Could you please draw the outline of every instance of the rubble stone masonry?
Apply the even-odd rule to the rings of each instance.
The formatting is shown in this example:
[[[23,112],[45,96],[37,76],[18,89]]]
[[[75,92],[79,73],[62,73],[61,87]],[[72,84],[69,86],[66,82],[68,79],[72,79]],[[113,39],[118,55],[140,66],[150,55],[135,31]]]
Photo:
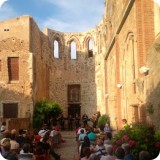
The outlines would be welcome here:
[[[110,116],[111,120],[111,124],[114,129],[120,129],[122,126],[122,119],[126,118],[128,123],[141,122],[147,121],[154,124],[160,130],[159,120],[160,106],[159,91],[160,76],[159,61],[160,44],[159,37],[160,25],[159,6],[152,0],[136,0],[106,0],[104,11],[104,15],[101,21],[95,28],[85,32],[77,33],[65,33],[46,28],[42,33],[32,17],[28,16],[24,16],[0,22],[0,89],[0,116],[4,117],[4,104],[13,103],[18,103],[18,117],[32,117],[35,102],[44,98],[50,100],[56,100],[62,107],[65,116],[67,117],[69,113],[69,108],[79,107],[81,115],[85,113],[90,117],[97,111]],[[19,81],[9,81],[8,57],[18,57],[19,59]],[[69,102],[69,86],[79,86],[80,93],[78,102]],[[77,57],[74,59],[71,58],[71,44],[74,40],[76,44],[76,51]],[[54,43],[55,39],[58,43],[59,48],[59,57],[55,57],[54,52]],[[92,51],[93,55],[89,55],[89,40],[92,40],[93,46]],[[139,72],[142,67],[149,68],[149,72]],[[18,70],[13,68],[13,74],[18,72]]]

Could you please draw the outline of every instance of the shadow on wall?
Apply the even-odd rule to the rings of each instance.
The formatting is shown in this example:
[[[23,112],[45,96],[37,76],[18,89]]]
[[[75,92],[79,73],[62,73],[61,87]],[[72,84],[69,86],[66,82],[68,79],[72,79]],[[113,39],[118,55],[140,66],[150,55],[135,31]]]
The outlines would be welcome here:
[[[0,126],[3,121],[6,121],[8,130],[14,129],[18,130],[23,128],[24,129],[29,130],[31,127],[31,116],[30,112],[29,112],[32,106],[29,106],[34,103],[30,100],[32,99],[31,96],[26,96],[25,94],[11,90],[10,90],[5,87],[0,86],[0,96],[1,94],[0,104],[1,108],[0,113],[1,111]]]
[[[57,59],[53,57],[53,61],[51,65],[52,71],[51,69],[50,77],[50,81],[53,83],[49,86],[50,90],[50,98],[52,99],[56,99],[61,105],[66,114],[67,111],[68,113],[68,107],[74,106],[78,104],[80,105],[81,109],[80,114],[86,113],[91,116],[91,115],[97,111],[97,93],[96,88],[97,90],[97,85],[101,85],[100,84],[96,84],[95,77],[96,73],[95,72],[95,57],[92,57],[88,58],[85,52],[77,51],[77,59],[71,59],[68,51],[71,50],[67,47],[64,48],[67,48],[61,56],[61,59]]]
[[[147,56],[147,64],[150,69],[149,73],[146,77],[146,92],[147,96],[146,105],[146,110],[151,123],[152,123],[155,125],[156,129],[160,129],[160,93],[160,64],[159,66],[160,58],[160,35],[155,42],[153,46],[150,50],[148,55]]]
[[[48,35],[51,46],[50,47],[51,50],[49,54],[50,54],[50,82],[49,88],[50,92],[50,99],[54,99],[62,106],[65,116],[68,116],[69,112],[69,108],[73,108],[72,112],[79,104],[80,110],[80,114],[82,115],[85,113],[90,116],[97,111],[97,85],[101,85],[99,77],[99,84],[96,84],[96,60],[95,59],[96,55],[90,53],[90,50],[87,50],[87,42],[85,47],[85,35],[82,43],[80,43],[80,38],[83,39],[78,33],[70,34],[57,32],[52,30],[48,30]],[[72,51],[72,45],[71,47],[72,42],[76,43]],[[79,91],[79,94],[76,90],[76,86]],[[74,56],[71,55],[73,50]],[[56,40],[56,46],[54,43]],[[86,50],[85,52],[81,50]],[[97,63],[99,67],[101,66]],[[56,52],[54,55],[54,51]]]

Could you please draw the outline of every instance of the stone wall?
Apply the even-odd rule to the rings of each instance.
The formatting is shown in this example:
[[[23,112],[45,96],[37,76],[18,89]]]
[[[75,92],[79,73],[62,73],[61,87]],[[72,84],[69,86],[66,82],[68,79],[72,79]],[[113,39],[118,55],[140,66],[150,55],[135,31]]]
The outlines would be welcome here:
[[[96,36],[94,36],[94,30],[82,33],[63,33],[56,31],[48,29],[46,32],[49,38],[50,44],[52,44],[51,59],[52,59],[50,81],[50,99],[53,99],[59,102],[63,109],[65,116],[68,116],[68,100],[67,93],[68,85],[79,84],[80,86],[80,91],[81,99],[80,97],[81,114],[88,113],[89,117],[94,113],[96,112],[97,108],[96,89],[95,74],[95,68],[96,46],[95,47],[96,40]],[[53,43],[55,39],[58,39],[60,43],[60,58],[55,58],[53,54]],[[77,59],[71,59],[70,50],[70,43],[73,39],[76,43],[77,49]],[[93,53],[93,57],[88,58],[87,41],[88,37],[92,39],[94,43]]]
[[[107,102],[107,111],[111,118],[111,123],[115,129],[118,123],[118,130],[121,125],[121,119],[125,117],[128,121],[128,123],[132,123],[141,121],[146,121],[148,113],[148,106],[153,107],[157,112],[149,116],[148,116],[151,122],[155,121],[154,123],[158,129],[159,127],[155,120],[158,116],[158,107],[159,103],[157,94],[152,94],[153,89],[157,91],[156,86],[151,85],[156,81],[158,84],[158,79],[153,78],[153,73],[151,76],[145,77],[144,74],[141,74],[139,69],[143,66],[156,66],[157,62],[155,59],[153,60],[155,53],[151,56],[151,52],[149,50],[153,44],[155,37],[159,32],[159,21],[154,21],[159,19],[157,5],[152,1],[148,1],[147,5],[144,0],[129,0],[127,1],[107,1],[107,6],[113,6],[113,10],[106,10],[106,16],[103,23],[106,25],[107,44],[105,57],[106,69],[107,70],[106,74],[107,76],[105,82],[106,82]],[[111,23],[107,22],[109,14],[110,15]],[[122,88],[117,88],[117,84],[122,84]],[[156,68],[154,73],[158,73],[158,67]],[[119,2],[122,5],[118,5]]]
[[[80,85],[80,100],[79,105],[81,109],[81,115],[86,113],[91,117],[97,110],[104,114],[108,114],[111,118],[111,124],[114,129],[120,129],[122,125],[122,118],[126,118],[128,123],[141,122],[148,120],[153,123],[159,128],[158,120],[159,118],[159,69],[158,65],[159,55],[159,7],[151,0],[146,3],[146,0],[121,0],[117,1],[113,0],[108,1],[106,0],[104,16],[96,28],[82,33],[64,33],[50,29],[45,29],[43,33],[39,29],[37,25],[32,18],[28,16],[24,16],[6,21],[0,23],[2,29],[0,32],[0,58],[1,62],[0,81],[0,104],[11,102],[18,102],[19,108],[18,113],[18,117],[26,117],[27,112],[32,115],[35,102],[44,98],[57,101],[62,106],[65,116],[68,116],[68,109],[69,105],[68,98],[68,85]],[[10,83],[8,79],[7,57],[20,57],[19,66],[19,81],[15,83]],[[76,44],[77,58],[71,60],[71,43],[73,40]],[[90,38],[93,42],[93,57],[88,57],[88,41]],[[59,58],[54,57],[54,40],[57,40],[59,45]],[[144,66],[150,68],[149,74],[143,74],[138,70]],[[3,117],[2,109],[0,113]]]
[[[160,37],[157,37],[157,38],[152,46],[148,52],[147,59],[147,65],[146,65],[149,69],[149,70],[148,74],[143,76],[145,92],[146,96],[146,102],[147,116],[149,121],[155,125],[157,129],[160,129],[159,121],[160,119],[160,82],[160,66],[158,65],[160,60]]]
[[[0,32],[0,58],[1,62],[0,81],[0,116],[3,117],[3,104],[6,103],[18,103],[18,117],[27,117],[29,112],[32,111],[33,102],[32,99],[31,77],[32,70],[32,66],[31,61],[32,57],[29,53],[29,16],[25,16],[17,18],[16,18],[6,21],[4,21],[0,22],[1,29]],[[8,70],[8,57],[19,57],[19,80],[17,81],[9,81]]]
[[[49,83],[50,71],[51,63],[50,65],[51,60],[50,56],[51,52],[51,46],[50,44],[47,36],[41,32],[37,25],[31,17],[30,22],[30,51],[33,56],[33,74],[32,72],[33,80],[33,97],[34,103],[43,99],[44,97],[46,100],[49,99]]]

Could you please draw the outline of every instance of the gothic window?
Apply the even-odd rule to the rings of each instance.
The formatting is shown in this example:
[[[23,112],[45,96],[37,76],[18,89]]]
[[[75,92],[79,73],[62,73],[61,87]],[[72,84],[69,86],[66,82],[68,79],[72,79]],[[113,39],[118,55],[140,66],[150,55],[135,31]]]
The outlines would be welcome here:
[[[15,81],[19,80],[19,58],[17,57],[9,57],[8,60],[8,69],[9,81]]]
[[[54,56],[55,58],[59,58],[59,42],[56,40],[54,40]]]
[[[135,81],[136,77],[136,60],[134,48],[134,35],[130,34],[129,33],[128,42],[128,47],[127,45],[128,53],[132,54],[131,55],[131,70],[133,82],[133,93],[136,94],[136,85]]]
[[[4,103],[3,106],[3,118],[18,118],[18,103]]]
[[[71,54],[70,52],[71,56],[71,59],[77,59],[77,53],[76,48],[76,44],[73,40],[71,43]]]
[[[92,40],[89,39],[88,44],[88,57],[93,57],[93,45]]]

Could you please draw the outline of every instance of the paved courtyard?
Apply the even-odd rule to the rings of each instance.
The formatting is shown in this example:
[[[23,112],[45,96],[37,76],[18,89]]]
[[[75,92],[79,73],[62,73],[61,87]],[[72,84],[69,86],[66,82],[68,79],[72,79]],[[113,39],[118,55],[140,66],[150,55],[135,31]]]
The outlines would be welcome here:
[[[60,147],[54,150],[58,153],[61,154],[61,160],[78,160],[78,154],[77,147],[76,138],[75,138],[76,136],[75,131],[63,131],[62,133],[61,131],[63,139],[67,142],[60,144]]]

